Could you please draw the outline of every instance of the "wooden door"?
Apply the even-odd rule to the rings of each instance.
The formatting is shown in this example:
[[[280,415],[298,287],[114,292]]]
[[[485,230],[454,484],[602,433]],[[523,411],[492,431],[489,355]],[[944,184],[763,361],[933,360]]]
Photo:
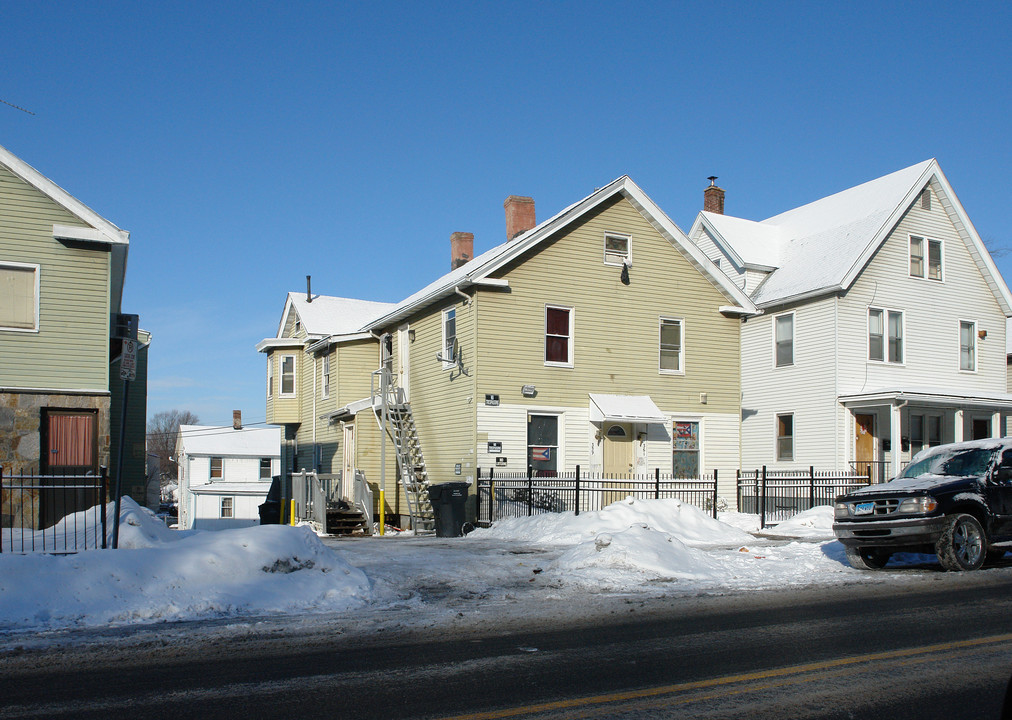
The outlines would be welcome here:
[[[97,475],[99,470],[98,461],[98,411],[62,410],[44,409],[42,419],[40,470],[43,475],[76,476],[88,474]],[[40,500],[42,528],[51,526],[67,515],[87,509],[103,501],[95,489],[72,489],[71,482],[54,478],[51,482],[43,480],[43,485],[50,485],[51,489],[42,493]]]
[[[855,414],[855,454],[856,468],[859,473],[868,474],[873,483],[881,479],[874,473],[875,452],[875,436],[874,432],[875,416],[871,414]]]
[[[627,424],[610,424],[606,423],[603,444],[603,469],[606,478],[623,477],[630,477],[633,471],[633,448],[631,432],[631,426]],[[623,499],[627,491],[623,489],[615,492],[603,492],[603,506]],[[608,487],[624,488],[624,483],[610,483]]]

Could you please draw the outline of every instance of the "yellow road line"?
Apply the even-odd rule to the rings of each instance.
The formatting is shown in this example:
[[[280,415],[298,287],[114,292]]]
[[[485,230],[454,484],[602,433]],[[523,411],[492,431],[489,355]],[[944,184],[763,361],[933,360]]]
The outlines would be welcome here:
[[[443,720],[495,720],[529,714],[647,698],[699,689],[711,688],[756,680],[766,680],[797,674],[829,670],[864,663],[902,658],[1008,642],[1012,639],[1012,633],[981,638],[869,654],[761,671],[664,686],[521,706],[493,711],[452,716]]]

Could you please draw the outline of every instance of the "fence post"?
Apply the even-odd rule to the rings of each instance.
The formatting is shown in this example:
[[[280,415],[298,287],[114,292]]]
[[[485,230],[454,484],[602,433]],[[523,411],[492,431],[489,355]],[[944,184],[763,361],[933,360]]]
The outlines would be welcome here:
[[[660,472],[659,467],[655,469],[655,499],[660,499]]]
[[[718,471],[715,467],[713,475],[713,484],[712,507],[712,515],[713,519],[717,519],[718,487]]]
[[[741,470],[739,467],[736,471],[736,510],[739,512],[743,512],[742,507],[742,498],[741,475]]]
[[[107,532],[107,521],[106,504],[105,500],[108,489],[108,485],[107,466],[100,466],[100,496],[102,499],[100,506],[102,509],[101,514],[102,538],[101,549],[107,549],[107,542],[106,538]]]
[[[765,529],[766,479],[766,467],[765,464],[762,468],[761,478],[759,480],[759,491],[760,489],[759,500],[760,529]]]
[[[809,505],[809,509],[814,508],[815,506],[814,477],[815,478],[814,470],[814,466],[810,466],[810,482]]]
[[[580,465],[576,465],[575,488],[575,515],[578,516],[580,512]]]
[[[532,480],[533,474],[533,466],[529,464],[528,468],[527,487],[527,491],[528,517],[531,517],[533,513],[533,484]]]
[[[9,497],[9,502],[11,509],[11,543],[13,546],[13,528],[14,506],[13,497]],[[0,465],[0,503],[2,503],[3,489],[3,467]],[[0,553],[4,552],[3,551],[2,526],[0,526]]]

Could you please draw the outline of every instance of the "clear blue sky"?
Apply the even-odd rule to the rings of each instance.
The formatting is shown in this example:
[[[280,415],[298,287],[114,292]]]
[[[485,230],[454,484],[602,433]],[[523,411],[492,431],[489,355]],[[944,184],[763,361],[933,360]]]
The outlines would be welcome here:
[[[246,423],[264,421],[264,359],[253,346],[275,332],[288,290],[304,290],[307,273],[317,293],[397,302],[448,270],[450,232],[472,231],[477,253],[505,240],[502,202],[508,194],[532,195],[541,220],[622,174],[629,175],[685,230],[700,208],[707,175],[719,175],[730,214],[756,220],[936,156],[982,237],[995,247],[1011,245],[1012,2],[758,3],[472,2],[285,3],[9,2],[1,4],[0,99],[34,112],[33,116],[0,103],[0,143],[108,219],[132,233],[124,306],[152,333],[148,410],[191,409],[206,423],[230,423],[232,409],[241,409]],[[1006,278],[1012,279],[1012,254],[995,258]]]

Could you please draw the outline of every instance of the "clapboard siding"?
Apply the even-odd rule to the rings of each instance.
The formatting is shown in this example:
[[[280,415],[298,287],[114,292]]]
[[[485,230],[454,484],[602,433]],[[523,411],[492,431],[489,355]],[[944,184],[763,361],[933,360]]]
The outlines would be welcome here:
[[[53,238],[53,224],[87,227],[84,222],[0,165],[0,261],[39,264],[40,274],[38,332],[20,332],[0,331],[3,347],[0,357],[0,386],[108,391],[108,351],[111,256],[107,246],[99,244],[65,244]]]

